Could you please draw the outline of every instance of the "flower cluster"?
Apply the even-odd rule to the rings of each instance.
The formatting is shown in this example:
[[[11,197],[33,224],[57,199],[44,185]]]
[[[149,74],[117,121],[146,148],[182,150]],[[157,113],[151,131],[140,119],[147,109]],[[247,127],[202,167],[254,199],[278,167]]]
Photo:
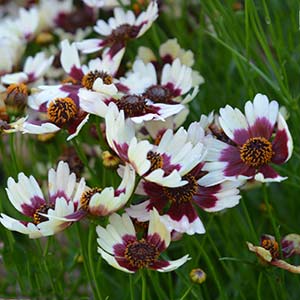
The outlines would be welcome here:
[[[49,1],[41,1],[27,10],[20,9],[18,18],[5,17],[1,22],[0,49],[9,57],[0,62],[1,86],[4,104],[0,117],[0,133],[22,132],[25,136],[68,133],[67,140],[77,139],[82,142],[82,151],[93,152],[89,157],[98,155],[94,149],[84,149],[86,134],[90,135],[102,149],[103,166],[116,167],[120,183],[117,189],[110,185],[100,188],[89,184],[89,179],[74,170],[71,161],[58,163],[56,171],[51,168],[48,174],[48,197],[45,197],[36,179],[20,172],[17,183],[11,176],[7,182],[7,195],[14,207],[24,215],[24,220],[19,221],[1,213],[0,222],[7,228],[36,238],[52,235],[85,218],[101,219],[107,217],[109,224],[105,227],[97,225],[98,253],[113,267],[128,272],[135,272],[144,267],[164,272],[176,269],[189,259],[188,254],[174,261],[159,259],[160,253],[166,250],[174,236],[204,234],[206,230],[200,215],[235,207],[241,199],[240,189],[250,182],[279,182],[286,178],[279,175],[273,166],[285,163],[292,155],[293,143],[286,121],[280,112],[278,102],[260,94],[245,103],[244,113],[228,105],[220,109],[219,114],[202,115],[187,127],[183,125],[189,113],[189,104],[197,95],[204,80],[198,71],[193,69],[194,59],[193,53],[180,47],[176,39],[169,39],[157,49],[158,54],[146,47],[139,47],[135,60],[125,64],[123,60],[127,45],[147,32],[159,15],[158,2],[151,0],[144,11],[126,10],[118,5],[119,1],[86,1],[80,22],[72,22],[80,10],[69,1],[54,1],[55,5],[48,5]],[[21,55],[31,43],[37,45],[41,51],[28,57],[22,65]],[[97,20],[98,12],[104,8],[113,9],[111,18]],[[145,226],[141,233],[135,225],[141,221]],[[54,42],[56,36],[63,40],[58,46]],[[249,243],[249,250],[258,252]],[[87,159],[90,170],[92,163]]]

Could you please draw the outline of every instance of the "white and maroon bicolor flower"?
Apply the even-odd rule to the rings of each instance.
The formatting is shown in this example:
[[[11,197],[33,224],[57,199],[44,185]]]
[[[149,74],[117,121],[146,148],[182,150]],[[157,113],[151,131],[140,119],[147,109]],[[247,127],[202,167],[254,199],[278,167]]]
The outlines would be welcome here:
[[[133,224],[130,218],[126,213],[121,216],[114,214],[109,218],[110,224],[105,228],[98,226],[96,228],[98,236],[97,242],[99,246],[98,251],[105,260],[113,267],[125,272],[134,273],[140,269],[147,268],[159,271],[160,272],[166,272],[174,270],[181,266],[189,259],[188,255],[174,261],[168,261],[159,259],[160,254],[169,246],[171,237],[169,232],[161,220],[156,210],[152,210],[147,234],[142,238],[138,238]]]
[[[142,60],[146,64],[150,62],[154,65],[159,75],[162,70],[164,65],[167,64],[171,64],[177,59],[179,59],[181,64],[188,67],[192,67],[195,61],[193,52],[190,50],[186,50],[180,47],[176,38],[168,40],[164,43],[160,45],[159,50],[159,55],[160,59],[157,58],[151,49],[143,46],[138,48],[138,54],[137,58]],[[195,87],[203,83],[204,83],[204,79],[197,70],[192,70],[192,86]]]
[[[220,115],[219,122],[221,127],[228,139],[227,143],[221,141],[217,139],[212,140],[211,148],[206,159],[213,162],[205,164],[204,170],[209,171],[210,177],[215,181],[217,177],[222,181],[225,177],[231,179],[253,179],[257,181],[264,182],[280,181],[286,178],[280,176],[270,165],[271,163],[276,164],[283,164],[291,157],[293,146],[292,139],[286,122],[278,110],[278,103],[274,100],[270,102],[266,96],[261,94],[257,94],[254,99],[253,103],[249,100],[245,106],[245,115],[239,110],[228,105],[220,110]],[[209,185],[211,180],[207,180],[205,185]]]
[[[125,205],[130,198],[133,193],[135,185],[135,172],[131,165],[127,164],[122,170],[122,180],[117,190],[112,187],[107,187],[102,190],[98,188],[90,189],[85,192],[82,196],[80,201],[80,205],[81,209],[88,213],[92,215],[99,216],[105,216],[109,215],[113,213]]]
[[[129,0],[120,0],[122,1],[116,0],[82,0],[85,4],[86,5],[93,8],[104,8],[109,9],[118,6],[120,6],[120,4],[125,5],[131,4]]]
[[[28,119],[24,122],[22,131],[23,133],[36,134],[53,133],[66,128],[69,134],[67,140],[69,140],[76,136],[77,136],[84,124],[88,121],[89,115],[80,108],[79,101],[76,89],[73,93],[71,89],[67,91],[60,90],[60,87],[52,87],[51,89],[47,89],[41,92],[30,95],[28,99],[28,105],[32,109],[28,111]]]
[[[151,1],[146,11],[141,13],[137,18],[132,10],[125,12],[123,9],[118,7],[114,9],[114,17],[109,18],[107,23],[102,20],[98,20],[94,29],[99,34],[104,37],[101,39],[90,39],[77,43],[78,48],[85,53],[92,53],[105,48],[109,47],[109,51],[108,54],[112,57],[126,46],[128,40],[135,39],[143,35],[151,26],[158,16],[158,7],[156,1]]]
[[[126,77],[121,78],[118,86],[119,90],[126,92],[128,94],[140,94],[155,103],[163,103],[169,105],[181,103],[185,104],[192,100],[196,95],[198,91],[198,86],[196,86],[191,94],[186,95],[184,99],[181,98],[193,88],[192,83],[192,69],[182,64],[179,59],[174,60],[171,64],[165,64],[162,69],[161,76],[159,76],[153,64],[149,63],[145,64],[143,61],[138,59],[134,62],[132,70],[128,73]]]
[[[149,212],[155,207],[162,216],[162,219],[170,231],[174,230],[178,232],[190,234],[200,233],[206,233],[203,225],[194,206],[197,206],[206,211],[210,212],[214,212],[222,210],[226,208],[230,208],[238,204],[241,197],[238,190],[239,182],[233,182],[227,181],[223,183],[208,187],[203,186],[198,182],[206,173],[202,171],[203,163],[201,163],[192,170],[184,175],[182,179],[187,181],[187,184],[179,187],[167,187],[148,181],[143,180],[138,188],[139,193],[149,197],[149,200],[132,206],[126,210],[130,216],[136,218],[142,222],[149,220]]]
[[[8,85],[16,83],[33,84],[33,83],[38,84],[42,83],[40,80],[50,67],[54,59],[54,56],[47,58],[44,52],[39,52],[33,57],[31,56],[27,58],[24,65],[23,72],[19,72],[5,75],[1,78],[2,84]]]
[[[58,131],[62,128],[67,128],[70,134],[68,140],[77,135],[82,127],[88,120],[89,115],[81,106],[80,92],[83,90],[93,97],[101,98],[102,94],[113,94],[117,92],[117,89],[113,83],[112,75],[117,71],[123,53],[119,53],[112,59],[104,54],[102,61],[98,58],[89,62],[89,66],[81,66],[78,52],[74,44],[70,45],[66,39],[62,43],[61,63],[65,71],[70,77],[68,82],[55,86],[43,86],[39,88],[43,91],[34,94],[29,97],[28,102],[29,107],[39,114],[30,114],[28,120],[24,125],[24,133],[38,134],[54,132]],[[43,118],[39,115],[44,114]]]
[[[32,221],[20,221],[12,218],[2,213],[0,218],[0,222],[7,228],[13,231],[17,231],[24,234],[28,234],[30,238],[38,238],[44,236],[49,236],[63,230],[77,220],[69,217],[77,211],[78,211],[80,198],[85,188],[85,181],[83,177],[78,184],[76,181],[76,177],[74,173],[70,173],[69,167],[67,163],[60,161],[56,170],[50,169],[48,175],[48,199],[44,197],[43,193],[36,180],[33,176],[28,177],[23,173],[19,173],[17,183],[11,176],[8,180],[6,191],[9,199],[16,209]]]
[[[134,123],[129,119],[125,119],[123,111],[119,112],[115,105],[111,105],[109,110],[105,118],[106,122],[106,137],[109,145],[122,160],[131,164],[140,176],[143,176],[146,180],[160,184],[164,186],[175,187],[182,186],[188,182],[181,178],[196,166],[202,160],[205,153],[203,145],[198,139],[198,141],[182,128],[181,128],[174,134],[172,130],[167,130],[162,136],[160,142],[156,145],[152,145],[146,140],[138,141],[135,135],[135,130]]]

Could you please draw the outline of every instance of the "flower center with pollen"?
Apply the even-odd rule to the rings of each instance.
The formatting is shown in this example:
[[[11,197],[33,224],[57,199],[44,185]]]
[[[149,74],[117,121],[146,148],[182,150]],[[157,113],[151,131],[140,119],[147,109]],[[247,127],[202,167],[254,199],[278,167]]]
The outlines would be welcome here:
[[[265,238],[261,241],[261,245],[262,247],[270,252],[273,259],[275,259],[279,257],[279,247],[278,242],[272,239]]]
[[[167,104],[172,102],[172,96],[169,90],[166,88],[162,86],[158,85],[154,85],[146,89],[143,95],[147,98],[156,103],[167,103]]]
[[[198,189],[198,184],[196,178],[190,174],[185,175],[181,178],[189,182],[186,185],[175,188],[164,187],[163,189],[164,193],[171,202],[181,203],[186,202],[192,201],[193,197],[196,193]]]
[[[266,139],[267,138],[261,137],[256,137],[252,138],[249,138],[243,145],[240,149],[240,156],[242,161],[247,165],[251,167],[257,168],[261,166],[270,162],[272,158],[274,152],[273,151],[271,142]]]
[[[61,127],[67,123],[71,120],[76,116],[78,110],[76,105],[72,99],[68,97],[64,98],[58,98],[51,102],[48,107],[47,112],[49,120],[58,126]]]
[[[103,190],[100,188],[93,188],[83,193],[80,199],[80,207],[85,210],[88,211],[89,207],[89,203],[93,195],[97,193],[99,193]]]
[[[159,254],[159,252],[155,246],[149,243],[144,239],[140,239],[142,240],[132,242],[132,243],[128,244],[125,250],[125,254],[124,255],[127,260],[131,266],[138,268],[142,268],[146,267],[146,268],[150,265],[158,258]]]
[[[92,90],[93,85],[97,78],[101,78],[102,79],[104,84],[108,85],[112,84],[113,80],[112,76],[105,72],[94,70],[96,71],[91,71],[83,76],[81,84],[88,89]]]
[[[120,99],[116,103],[119,109],[120,110],[124,110],[125,115],[127,118],[130,117],[134,117],[141,116],[147,113],[148,112],[148,108],[144,97],[143,96],[135,95],[128,95],[124,96]]]
[[[160,154],[152,151],[149,151],[147,154],[147,159],[150,160],[151,165],[149,170],[148,171],[149,173],[155,170],[163,167],[163,160]]]
[[[33,215],[33,223],[36,225],[40,223],[48,220],[48,218],[44,216],[40,215],[40,213],[47,214],[48,210],[50,209],[54,209],[54,204],[51,205],[45,204],[36,209],[36,210]]]

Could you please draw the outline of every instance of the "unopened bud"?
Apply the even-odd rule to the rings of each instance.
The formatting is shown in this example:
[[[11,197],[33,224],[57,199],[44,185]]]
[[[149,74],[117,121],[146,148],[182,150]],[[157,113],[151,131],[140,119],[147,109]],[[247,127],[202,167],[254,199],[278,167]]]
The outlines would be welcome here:
[[[198,268],[196,268],[191,271],[189,275],[192,282],[199,284],[202,284],[206,279],[206,274],[202,269]]]
[[[6,91],[6,97],[4,100],[6,106],[6,110],[8,114],[8,115],[19,116],[23,114],[27,104],[28,94],[27,86],[25,84],[21,83],[19,84],[13,84],[9,85]]]

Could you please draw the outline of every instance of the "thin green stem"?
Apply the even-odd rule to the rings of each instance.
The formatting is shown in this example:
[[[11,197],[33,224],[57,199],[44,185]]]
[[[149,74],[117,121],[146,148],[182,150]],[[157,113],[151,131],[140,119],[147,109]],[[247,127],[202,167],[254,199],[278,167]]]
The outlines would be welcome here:
[[[10,151],[11,157],[13,164],[13,168],[15,176],[18,172],[18,168],[19,170],[18,166],[16,154],[15,142],[14,138],[14,134],[10,134],[9,137]]]
[[[144,273],[142,269],[142,278],[141,276],[142,282],[142,293],[141,298],[142,300],[146,300],[147,299],[146,296],[146,276],[145,271]]]
[[[80,159],[84,164],[87,168],[92,176],[93,179],[96,179],[97,177],[96,173],[95,172],[89,165],[88,159],[87,158],[85,154],[80,147],[75,137],[74,139],[72,139],[73,144],[78,155]]]
[[[185,292],[181,298],[178,300],[184,300],[190,292],[192,290],[193,286],[192,284]]]
[[[134,300],[134,295],[133,280],[133,275],[131,274],[127,275],[129,276],[130,288],[130,299],[133,300]]]
[[[260,272],[258,280],[257,289],[257,299],[259,300],[263,299],[261,297],[261,290],[262,280],[263,274],[264,273]]]
[[[90,269],[95,286],[96,292],[97,292],[97,296],[99,300],[102,300],[102,297],[100,289],[98,285],[99,279],[100,278],[97,278],[94,266],[95,265],[93,260],[94,246],[93,248],[94,244],[93,242],[97,239],[94,238],[95,228],[95,226],[92,226],[92,223],[91,226],[89,228],[88,247],[88,256]]]

